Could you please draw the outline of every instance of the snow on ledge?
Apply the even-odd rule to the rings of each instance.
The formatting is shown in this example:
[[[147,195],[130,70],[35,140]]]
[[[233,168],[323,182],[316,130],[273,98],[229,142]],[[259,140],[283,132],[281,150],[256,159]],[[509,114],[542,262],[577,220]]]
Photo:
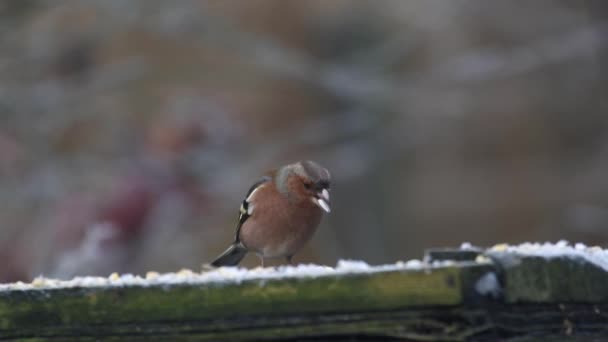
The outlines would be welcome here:
[[[312,278],[317,277],[350,274],[367,274],[390,271],[411,270],[418,270],[426,268],[434,268],[451,266],[455,263],[451,261],[434,262],[430,264],[417,260],[413,260],[391,264],[372,266],[362,261],[348,260],[340,260],[335,267],[310,264],[303,264],[295,266],[286,266],[250,269],[234,267],[223,267],[216,269],[203,271],[199,273],[185,269],[178,272],[161,274],[154,272],[149,272],[144,276],[128,274],[120,275],[114,273],[108,277],[76,277],[70,280],[61,280],[39,277],[28,283],[19,282],[8,284],[0,284],[0,291],[25,290],[45,290],[63,288],[103,287],[144,286],[163,286],[181,284],[238,283],[247,280],[263,280],[283,278]]]
[[[25,290],[41,290],[65,288],[102,287],[144,286],[164,286],[182,284],[209,284],[238,283],[248,280],[264,280],[284,278],[310,278],[351,274],[370,274],[380,272],[424,269],[453,266],[455,261],[435,261],[430,264],[419,260],[413,260],[391,264],[372,266],[363,261],[347,260],[340,260],[335,267],[310,264],[303,264],[296,266],[286,266],[248,269],[235,267],[223,267],[211,270],[205,270],[200,273],[185,269],[178,272],[161,274],[154,272],[149,272],[144,276],[128,274],[120,275],[115,273],[107,277],[77,277],[70,280],[61,280],[39,277],[28,283],[19,282],[8,284],[0,284],[0,291]],[[485,253],[504,253],[516,256],[538,256],[548,258],[569,257],[579,260],[586,260],[608,271],[608,249],[603,249],[599,247],[589,247],[581,243],[571,244],[566,241],[560,241],[556,243],[523,243],[519,245],[500,244],[487,249]],[[469,243],[463,243],[460,249],[467,250],[475,249],[484,250]],[[477,262],[490,262],[485,256],[479,255]],[[480,285],[486,292],[486,283]]]
[[[561,240],[556,243],[544,242],[546,243],[532,243],[528,242],[517,245],[499,244],[487,250],[488,253],[508,253],[523,256],[534,256],[543,257],[548,259],[557,258],[569,258],[587,261],[600,267],[608,272],[608,249],[604,249],[595,245],[591,247],[581,243],[570,244],[569,241]],[[462,249],[471,248],[471,244],[463,244]]]

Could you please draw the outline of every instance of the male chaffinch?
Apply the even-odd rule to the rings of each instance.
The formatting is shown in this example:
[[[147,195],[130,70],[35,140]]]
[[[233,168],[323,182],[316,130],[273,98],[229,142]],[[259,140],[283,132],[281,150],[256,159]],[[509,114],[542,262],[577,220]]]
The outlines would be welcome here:
[[[330,213],[329,198],[330,175],[327,169],[312,161],[302,161],[286,165],[265,175],[250,188],[240,208],[239,220],[236,229],[235,241],[231,246],[211,263],[212,266],[236,266],[248,252],[255,252],[260,258],[263,267],[265,258],[273,258],[284,257],[291,264],[293,255],[311,238],[320,222],[323,212]]]

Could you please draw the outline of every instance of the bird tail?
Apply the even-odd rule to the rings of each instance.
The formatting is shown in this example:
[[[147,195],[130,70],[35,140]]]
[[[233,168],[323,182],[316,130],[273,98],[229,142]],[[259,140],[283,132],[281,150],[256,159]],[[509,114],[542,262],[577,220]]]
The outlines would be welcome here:
[[[215,267],[228,266],[234,266],[238,265],[241,260],[246,256],[247,250],[242,244],[238,243],[234,243],[225,251],[210,264]]]

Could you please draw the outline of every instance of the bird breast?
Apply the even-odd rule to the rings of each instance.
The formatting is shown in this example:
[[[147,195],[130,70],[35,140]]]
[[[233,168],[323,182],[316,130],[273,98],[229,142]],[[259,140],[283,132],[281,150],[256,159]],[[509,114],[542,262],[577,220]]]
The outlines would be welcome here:
[[[250,216],[241,228],[240,237],[241,242],[250,250],[266,257],[282,257],[294,255],[304,244],[310,240],[320,222],[322,215],[321,209],[308,200],[304,203],[295,203],[287,201],[283,195],[277,196],[265,196],[263,197],[276,199],[273,201],[265,201],[255,202],[253,198],[251,199],[255,204]],[[276,191],[271,187],[262,186],[253,196],[261,196],[267,191]]]

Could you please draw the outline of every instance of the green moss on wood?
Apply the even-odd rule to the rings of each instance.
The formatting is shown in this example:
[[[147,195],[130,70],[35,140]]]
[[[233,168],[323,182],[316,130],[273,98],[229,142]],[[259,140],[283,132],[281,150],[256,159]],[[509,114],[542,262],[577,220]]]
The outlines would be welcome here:
[[[89,326],[144,322],[173,321],[214,321],[216,325],[221,325],[221,320],[236,317],[260,315],[279,315],[289,313],[312,314],[334,312],[380,311],[419,306],[456,305],[462,302],[461,280],[463,269],[458,267],[447,267],[435,269],[383,272],[372,274],[360,274],[341,276],[326,276],[315,278],[296,278],[246,281],[239,284],[228,284],[212,283],[201,285],[182,285],[141,287],[81,288],[46,290],[13,291],[0,293],[0,327],[5,331],[43,330],[50,327],[69,330],[80,329],[84,335]]]

